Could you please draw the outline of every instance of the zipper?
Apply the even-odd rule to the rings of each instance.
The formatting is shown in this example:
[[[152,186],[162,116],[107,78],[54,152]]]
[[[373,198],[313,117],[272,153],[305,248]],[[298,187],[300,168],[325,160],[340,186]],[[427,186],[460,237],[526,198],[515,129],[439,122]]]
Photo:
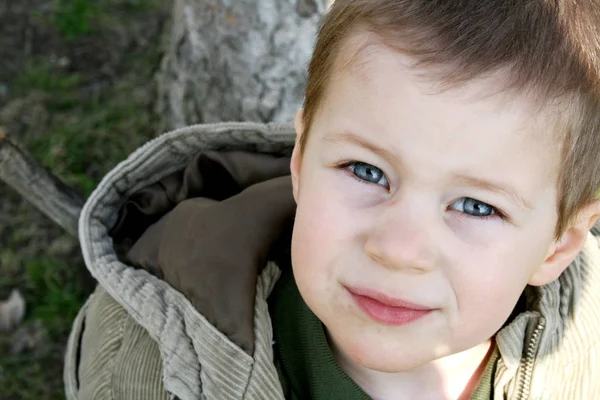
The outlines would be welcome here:
[[[542,319],[535,328],[528,344],[525,356],[521,362],[522,372],[519,384],[518,396],[516,398],[519,400],[525,400],[529,397],[531,385],[532,374],[538,347],[542,332],[544,330],[545,324]]]

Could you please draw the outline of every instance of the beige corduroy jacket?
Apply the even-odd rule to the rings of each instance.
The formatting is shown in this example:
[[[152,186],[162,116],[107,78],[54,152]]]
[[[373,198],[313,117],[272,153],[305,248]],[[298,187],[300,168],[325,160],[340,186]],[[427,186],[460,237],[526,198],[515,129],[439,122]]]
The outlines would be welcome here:
[[[258,269],[254,281],[251,332],[243,335],[252,341],[244,346],[235,331],[235,320],[224,328],[202,310],[201,302],[191,301],[185,288],[191,278],[179,275],[175,283],[152,271],[130,265],[117,254],[110,232],[117,222],[120,210],[131,195],[188,166],[200,152],[244,151],[282,156],[289,154],[294,142],[293,126],[247,123],[225,123],[187,127],[161,136],[139,149],[107,175],[85,204],[80,221],[80,240],[86,265],[99,284],[75,320],[68,344],[64,374],[67,399],[170,399],[195,400],[284,399],[273,360],[272,329],[266,300],[280,273],[276,263],[268,261]],[[600,252],[597,239],[590,233],[585,249],[558,280],[542,288],[526,288],[527,309],[497,334],[497,343],[501,355],[494,380],[494,399],[556,399],[581,400],[600,399]],[[224,279],[233,281],[243,278],[238,274],[228,274]],[[215,266],[204,265],[213,275]]]

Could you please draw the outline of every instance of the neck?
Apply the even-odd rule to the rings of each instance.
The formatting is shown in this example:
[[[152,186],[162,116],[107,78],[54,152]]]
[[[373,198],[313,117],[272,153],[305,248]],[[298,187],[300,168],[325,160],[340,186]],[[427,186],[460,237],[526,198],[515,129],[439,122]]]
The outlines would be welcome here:
[[[472,392],[476,387],[492,349],[492,341],[489,340],[481,344],[465,351],[435,360],[427,364],[408,371],[393,373],[382,372],[366,368],[358,364],[343,354],[336,345],[332,343],[335,356],[342,369],[374,400],[398,399],[455,399],[461,400],[470,398]]]

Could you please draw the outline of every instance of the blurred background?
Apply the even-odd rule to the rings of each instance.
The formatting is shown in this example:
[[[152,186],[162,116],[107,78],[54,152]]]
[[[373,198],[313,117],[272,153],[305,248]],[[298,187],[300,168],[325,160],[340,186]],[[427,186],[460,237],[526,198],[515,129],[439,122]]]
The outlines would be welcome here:
[[[131,151],[156,134],[156,120],[153,105],[156,89],[153,77],[160,62],[160,36],[169,12],[169,2],[124,0],[101,1],[71,0],[1,0],[0,5],[0,126],[10,140],[25,148],[41,163],[74,189],[83,198],[87,197],[104,174]],[[0,334],[0,399],[63,399],[62,360],[65,342],[73,319],[94,284],[84,268],[76,239],[66,233],[0,181],[0,299],[6,299],[14,288],[20,290],[26,301],[25,319],[15,328]]]
[[[316,27],[327,5],[327,0],[0,0],[0,135],[31,153],[36,160],[72,188],[83,199],[87,198],[102,177],[137,147],[162,132],[189,124],[227,120],[289,121],[302,102],[306,66],[312,47]],[[62,376],[63,351],[72,321],[95,284],[82,262],[76,237],[68,234],[0,179],[0,314],[7,309],[6,299],[17,289],[26,306],[0,335],[0,399],[64,399]]]

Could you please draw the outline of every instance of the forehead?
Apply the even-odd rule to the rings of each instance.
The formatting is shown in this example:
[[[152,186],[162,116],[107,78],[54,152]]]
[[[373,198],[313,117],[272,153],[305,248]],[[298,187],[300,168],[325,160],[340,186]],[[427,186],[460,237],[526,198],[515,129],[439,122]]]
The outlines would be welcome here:
[[[501,71],[449,88],[432,78],[431,71],[420,69],[415,60],[384,44],[376,35],[359,31],[350,36],[345,43],[336,61],[324,102],[332,129],[353,131],[357,130],[372,136],[378,131],[377,140],[382,139],[393,149],[402,152],[401,147],[392,143],[407,139],[414,143],[425,138],[436,143],[428,143],[432,151],[441,151],[453,149],[459,152],[477,151],[490,153],[486,157],[494,155],[499,159],[510,150],[513,155],[518,153],[522,159],[528,154],[537,159],[531,159],[528,165],[540,164],[541,171],[554,182],[557,176],[562,142],[559,138],[556,111],[552,106],[543,107],[528,96],[503,90],[503,76]],[[474,146],[469,141],[489,141],[489,146]]]
[[[572,100],[564,98],[553,98],[543,97],[533,88],[512,87],[509,77],[512,72],[509,67],[499,67],[495,70],[484,72],[471,80],[465,81],[458,78],[461,74],[456,73],[458,66],[453,64],[433,65],[425,65],[416,58],[403,53],[401,44],[390,42],[363,26],[359,26],[345,38],[335,59],[330,74],[329,86],[341,78],[351,76],[355,79],[368,80],[385,72],[390,73],[385,77],[390,78],[401,76],[410,78],[425,93],[433,95],[448,93],[448,97],[475,102],[488,98],[493,99],[494,107],[501,109],[511,106],[522,114],[529,113],[528,121],[532,123],[542,123],[544,135],[539,139],[548,139],[554,144],[562,142]],[[325,90],[325,99],[331,90]]]

